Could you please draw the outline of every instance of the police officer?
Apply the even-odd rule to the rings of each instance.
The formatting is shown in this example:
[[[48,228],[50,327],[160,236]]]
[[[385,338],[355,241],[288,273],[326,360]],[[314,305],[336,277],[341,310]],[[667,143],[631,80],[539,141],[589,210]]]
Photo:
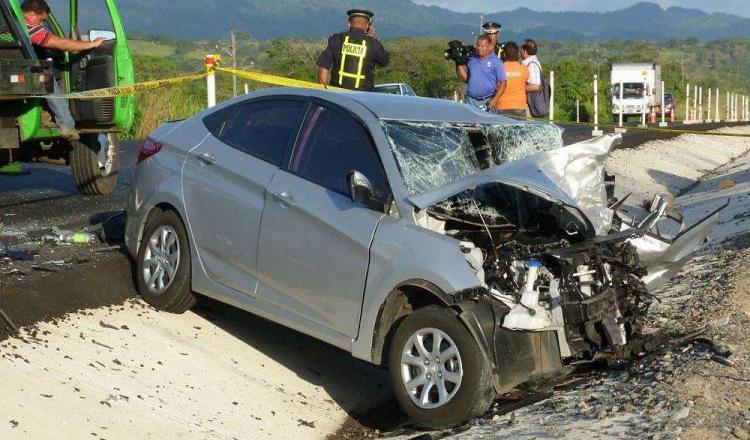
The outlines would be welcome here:
[[[495,52],[498,58],[502,61],[504,61],[503,46],[505,45],[499,41],[501,34],[501,24],[499,23],[490,21],[485,23],[482,25],[483,33],[488,35],[492,40],[495,48]]]
[[[370,11],[362,9],[353,9],[346,12],[349,17],[349,29],[344,32],[332,35],[328,40],[328,45],[321,53],[317,61],[318,68],[318,83],[323,84],[332,86],[361,91],[371,91],[374,87],[374,70],[376,64],[384,67],[388,65],[390,58],[388,53],[376,38],[376,31],[372,21],[374,14]]]

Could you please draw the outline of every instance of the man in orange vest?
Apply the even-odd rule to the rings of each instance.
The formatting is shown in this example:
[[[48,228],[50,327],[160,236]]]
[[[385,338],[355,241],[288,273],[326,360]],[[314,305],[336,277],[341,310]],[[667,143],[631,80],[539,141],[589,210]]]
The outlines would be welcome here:
[[[511,41],[506,43],[504,47],[505,60],[504,64],[507,80],[507,86],[500,96],[496,107],[498,114],[509,116],[525,116],[527,112],[526,84],[529,77],[529,73],[528,68],[524,66],[519,62],[520,56],[520,50],[516,43]]]

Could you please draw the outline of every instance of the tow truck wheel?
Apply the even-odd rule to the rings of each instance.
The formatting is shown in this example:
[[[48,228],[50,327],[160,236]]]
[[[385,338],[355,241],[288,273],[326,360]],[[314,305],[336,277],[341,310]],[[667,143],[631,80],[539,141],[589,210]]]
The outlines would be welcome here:
[[[86,195],[105,195],[111,193],[116,185],[119,163],[119,141],[116,133],[106,133],[104,134],[88,134],[82,135],[80,140],[71,142],[72,148],[70,155],[71,167],[75,184],[79,192]]]
[[[398,327],[390,346],[389,359],[390,374],[397,400],[413,421],[426,428],[441,429],[457,426],[485,413],[495,397],[492,385],[491,369],[485,360],[479,346],[453,310],[437,306],[428,306],[408,315]]]

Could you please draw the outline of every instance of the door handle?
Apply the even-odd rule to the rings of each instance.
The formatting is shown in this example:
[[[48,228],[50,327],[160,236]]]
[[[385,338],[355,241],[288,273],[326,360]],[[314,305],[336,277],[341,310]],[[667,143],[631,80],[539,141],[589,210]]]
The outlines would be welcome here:
[[[296,206],[295,201],[293,196],[290,192],[286,191],[282,191],[280,192],[271,192],[271,195],[282,205],[288,207],[292,207]]]
[[[206,165],[211,165],[215,164],[216,160],[214,155],[212,153],[208,152],[204,152],[196,156],[197,160],[198,160]]]

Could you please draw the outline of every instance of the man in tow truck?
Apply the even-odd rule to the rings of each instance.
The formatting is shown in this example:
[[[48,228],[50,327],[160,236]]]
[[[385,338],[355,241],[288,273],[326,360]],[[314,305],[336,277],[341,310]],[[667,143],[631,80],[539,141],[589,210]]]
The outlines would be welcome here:
[[[83,51],[98,48],[105,40],[99,37],[93,41],[79,41],[58,36],[49,31],[45,25],[45,21],[50,13],[50,8],[45,0],[26,0],[21,6],[25,23],[28,29],[31,42],[35,49],[40,55],[48,50],[67,51]],[[65,98],[47,98],[48,105],[55,118],[55,121],[60,128],[63,137],[72,140],[77,140],[79,136],[75,129],[75,122]],[[58,78],[54,78],[54,94],[58,95],[63,92]]]
[[[330,85],[336,87],[359,91],[372,91],[374,87],[374,74],[375,64],[386,67],[390,60],[390,56],[376,37],[376,31],[372,19],[374,14],[368,10],[358,9],[348,10],[349,22],[349,30],[341,33],[332,35],[328,40],[328,45],[321,53],[317,61],[318,68],[318,83],[325,85]]]

